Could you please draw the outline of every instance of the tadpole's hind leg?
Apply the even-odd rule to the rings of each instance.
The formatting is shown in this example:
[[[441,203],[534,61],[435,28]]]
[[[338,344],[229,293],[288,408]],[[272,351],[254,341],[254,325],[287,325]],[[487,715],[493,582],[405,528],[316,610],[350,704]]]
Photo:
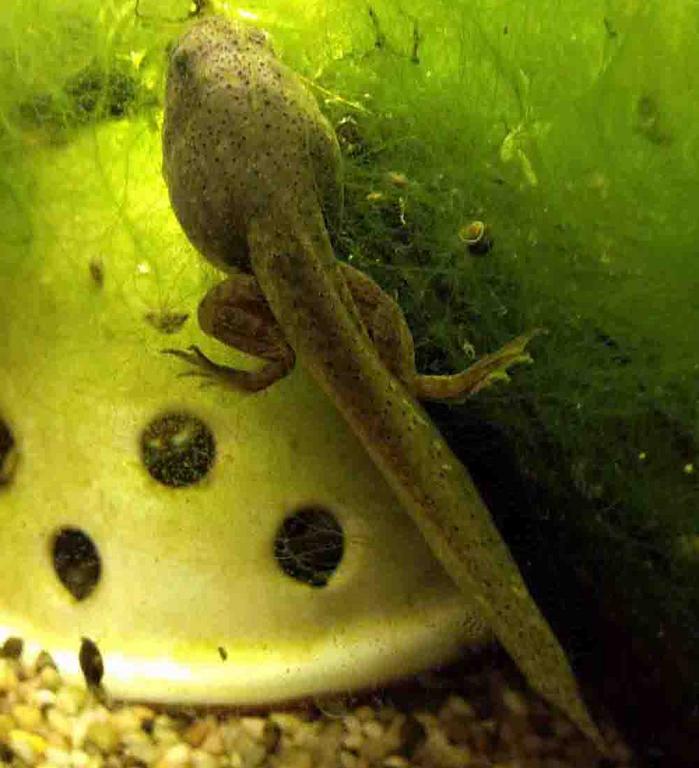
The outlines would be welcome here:
[[[263,390],[289,373],[294,368],[295,356],[267,303],[253,275],[236,274],[212,288],[200,302],[198,313],[199,325],[204,332],[228,346],[267,361],[257,370],[251,371],[241,370],[213,362],[195,344],[187,350],[167,349],[162,351],[187,361],[194,368],[182,374],[199,377],[213,384],[219,383],[233,390],[252,392]]]
[[[514,338],[494,352],[484,355],[466,369],[456,374],[448,375],[427,375],[417,374],[414,380],[414,395],[420,399],[427,400],[460,400],[476,393],[496,382],[509,380],[508,369],[515,364],[529,363],[533,360],[526,350],[527,345],[533,337],[545,331],[538,328]]]
[[[413,339],[402,311],[398,304],[375,283],[371,278],[347,264],[342,263],[343,275],[368,333],[381,360],[391,373],[399,379],[416,398],[424,400],[459,400],[476,393],[495,382],[508,379],[508,369],[515,364],[531,362],[531,358],[526,351],[526,346],[533,337],[542,332],[540,328],[516,337],[494,352],[483,356],[462,372],[450,375],[424,375],[416,372]]]
[[[400,307],[384,290],[366,274],[343,262],[340,266],[343,278],[349,289],[356,308],[376,351],[384,366],[412,392],[414,392],[415,367],[413,339]]]

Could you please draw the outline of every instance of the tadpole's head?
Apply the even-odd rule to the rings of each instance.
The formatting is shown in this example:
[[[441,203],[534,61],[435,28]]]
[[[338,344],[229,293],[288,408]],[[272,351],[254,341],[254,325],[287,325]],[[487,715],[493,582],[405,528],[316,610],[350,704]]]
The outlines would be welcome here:
[[[258,62],[274,56],[268,36],[261,30],[221,17],[209,17],[193,24],[185,33],[170,46],[169,53],[165,107],[166,130],[180,130],[192,112],[200,107],[211,92],[217,90],[221,91]]]
[[[237,104],[245,104],[243,97],[252,72],[274,56],[266,34],[260,30],[220,17],[209,17],[194,24],[170,47],[163,128],[163,171],[173,208],[186,234],[203,256],[217,267],[228,271],[248,266],[247,244],[242,220],[234,220],[237,207],[226,189],[230,182],[221,159],[222,145],[233,142],[240,124],[235,122]]]
[[[247,58],[273,53],[269,39],[264,31],[221,17],[209,17],[194,24],[177,40],[170,46],[167,79],[167,100],[171,100],[179,94],[183,96],[195,92],[204,85],[232,71]]]

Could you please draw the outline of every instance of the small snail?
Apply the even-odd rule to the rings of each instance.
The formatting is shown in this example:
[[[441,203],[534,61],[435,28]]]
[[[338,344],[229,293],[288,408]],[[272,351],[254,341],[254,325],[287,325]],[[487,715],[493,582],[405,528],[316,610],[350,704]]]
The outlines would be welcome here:
[[[482,255],[487,253],[492,249],[493,243],[493,239],[490,232],[490,228],[483,221],[475,220],[461,227],[458,232],[459,239],[466,244],[470,253],[476,255]]]

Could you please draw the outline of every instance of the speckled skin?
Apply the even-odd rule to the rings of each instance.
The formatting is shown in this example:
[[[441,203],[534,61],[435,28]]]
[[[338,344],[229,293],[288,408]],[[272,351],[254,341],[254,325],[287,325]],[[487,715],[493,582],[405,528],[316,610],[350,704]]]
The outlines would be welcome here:
[[[246,273],[243,283],[229,283],[202,303],[199,317],[212,326],[216,306],[241,290],[251,311],[247,331],[261,330],[257,344],[272,366],[280,363],[280,355],[270,350],[288,343],[290,358],[281,363],[288,368],[296,355],[340,410],[452,578],[480,607],[483,616],[536,690],[563,710],[601,747],[603,742],[581,698],[569,664],[557,640],[529,594],[518,569],[464,467],[455,458],[406,385],[382,363],[352,296],[344,268],[334,259],[323,216],[331,218],[339,200],[339,154],[333,132],[301,80],[275,58],[262,33],[216,18],[197,23],[179,40],[171,55],[164,127],[164,172],[175,211],[188,236],[205,258],[224,269]],[[260,320],[260,297],[278,324],[271,337]],[[279,377],[279,371],[271,371],[270,382]]]

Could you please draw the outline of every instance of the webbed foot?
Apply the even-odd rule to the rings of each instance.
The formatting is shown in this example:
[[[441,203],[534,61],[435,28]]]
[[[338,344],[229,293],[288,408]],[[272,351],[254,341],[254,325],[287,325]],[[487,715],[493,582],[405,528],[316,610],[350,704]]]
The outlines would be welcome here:
[[[254,392],[263,390],[286,374],[290,368],[288,360],[266,362],[258,371],[250,371],[238,369],[216,363],[209,358],[195,345],[190,345],[187,350],[170,348],[161,350],[162,353],[174,356],[188,363],[192,368],[179,373],[178,377],[196,377],[202,379],[201,386],[205,387],[219,385],[234,391]]]
[[[239,383],[240,376],[247,372],[217,364],[204,354],[198,346],[190,345],[186,350],[182,349],[168,348],[161,350],[162,353],[174,356],[186,362],[191,368],[178,373],[178,377],[194,377],[202,379],[201,385],[204,387],[218,384],[238,390],[242,389]]]
[[[531,339],[546,332],[544,328],[536,328],[509,341],[498,350],[482,357],[461,373],[443,376],[417,375],[415,382],[418,397],[422,399],[460,401],[499,381],[509,381],[508,369],[514,365],[533,362],[526,348]]]

